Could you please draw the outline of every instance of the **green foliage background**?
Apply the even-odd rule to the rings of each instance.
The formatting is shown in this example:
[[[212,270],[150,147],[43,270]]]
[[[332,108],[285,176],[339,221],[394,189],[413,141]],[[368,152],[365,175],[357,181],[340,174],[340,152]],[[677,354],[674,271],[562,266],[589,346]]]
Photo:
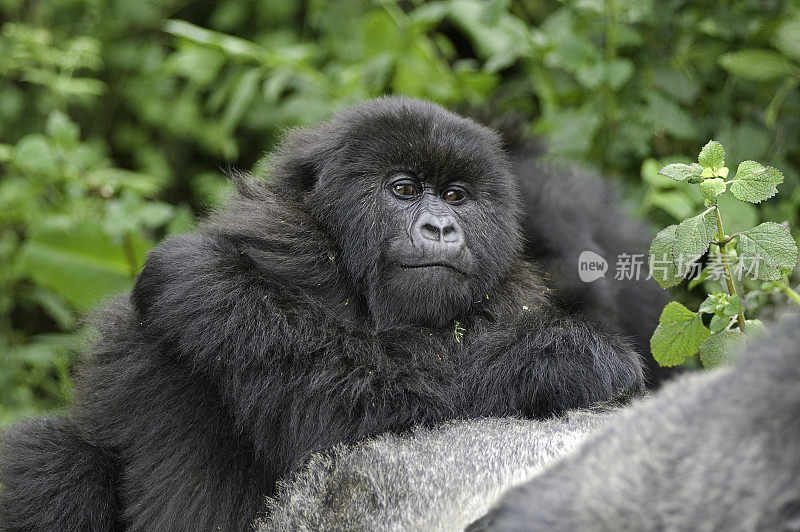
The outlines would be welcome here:
[[[723,1],[567,0],[401,2],[246,0],[199,1],[183,0],[0,0],[0,423],[64,406],[70,397],[70,368],[89,335],[83,325],[87,310],[112,294],[129,289],[148,249],[168,234],[190,231],[197,217],[223,202],[229,188],[221,169],[231,166],[258,171],[262,154],[276,144],[287,127],[312,122],[356,101],[390,92],[432,99],[449,106],[494,102],[498,109],[525,113],[532,131],[546,136],[557,154],[587,163],[619,181],[643,214],[662,226],[684,218],[703,201],[656,172],[674,154],[693,153],[710,137],[722,141],[732,162],[751,158],[780,168],[786,177],[779,196],[758,210],[748,205],[734,214],[750,226],[761,220],[797,222],[800,157],[800,1],[761,0]]]

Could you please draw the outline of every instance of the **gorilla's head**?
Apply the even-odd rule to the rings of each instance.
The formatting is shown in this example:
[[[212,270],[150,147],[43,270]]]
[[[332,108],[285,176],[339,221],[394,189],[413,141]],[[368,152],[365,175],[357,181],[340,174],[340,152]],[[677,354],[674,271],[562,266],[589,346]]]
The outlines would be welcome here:
[[[293,132],[273,163],[275,184],[308,207],[333,241],[352,283],[361,290],[373,318],[379,326],[406,324],[442,326],[468,310],[470,306],[482,299],[509,267],[520,246],[519,214],[520,206],[516,181],[511,173],[497,133],[430,103],[406,98],[383,98],[352,107],[318,126]]]

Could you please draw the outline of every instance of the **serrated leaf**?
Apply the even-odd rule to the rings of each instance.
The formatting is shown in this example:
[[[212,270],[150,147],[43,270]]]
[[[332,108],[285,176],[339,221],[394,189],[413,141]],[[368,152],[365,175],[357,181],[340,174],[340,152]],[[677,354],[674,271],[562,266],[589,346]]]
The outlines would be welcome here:
[[[728,317],[732,317],[741,312],[745,310],[741,303],[739,296],[735,295],[736,296],[731,296],[724,302],[723,311],[723,315]]]
[[[793,269],[797,265],[798,255],[798,247],[788,230],[781,225],[771,222],[765,222],[741,234],[736,248],[744,267],[752,274],[761,280],[770,281],[780,279],[782,276],[781,269]]]
[[[663,288],[667,288],[679,284],[682,278],[679,274],[675,265],[673,251],[677,225],[670,225],[656,235],[650,247],[649,254],[649,260],[650,272],[652,276],[659,284]]]
[[[776,51],[762,49],[749,49],[725,54],[719,57],[719,63],[726,70],[732,74],[748,79],[759,81],[765,81],[782,78],[790,74],[793,69],[793,65]]]
[[[724,193],[727,188],[726,182],[720,178],[707,179],[698,185],[701,193],[705,198],[713,201],[716,197]]]
[[[732,331],[724,330],[707,338],[699,347],[700,358],[704,367],[708,368],[712,368],[727,364],[731,361],[733,356],[746,344],[746,338],[744,334],[739,331]]]
[[[739,164],[736,174],[730,185],[730,190],[735,197],[743,201],[747,201],[753,203],[758,203],[771,197],[777,193],[777,185],[783,182],[784,177],[779,171],[773,168],[764,166],[754,161],[745,161]]]
[[[723,147],[719,142],[711,140],[702,149],[699,155],[698,160],[699,164],[706,168],[711,168],[714,170],[724,167],[724,155],[725,155]]]
[[[710,294],[701,304],[697,311],[701,313],[714,314],[716,306],[719,304],[721,296],[723,296],[726,294]]]
[[[670,301],[662,312],[658,325],[650,341],[651,351],[656,361],[662,366],[674,366],[682,363],[697,352],[698,347],[709,337],[710,332],[703,324],[700,315],[691,311],[679,303]]]
[[[683,221],[677,227],[673,250],[674,260],[679,274],[684,275],[691,269],[692,263],[704,254],[708,249],[711,241],[717,229],[713,209],[709,211]]]
[[[658,173],[668,177],[677,181],[684,181],[692,177],[699,177],[700,174],[697,169],[685,164],[675,163],[664,166],[660,169]]]
[[[710,323],[709,328],[712,333],[718,333],[723,330],[729,325],[731,321],[731,317],[718,316],[714,315],[711,319]]]

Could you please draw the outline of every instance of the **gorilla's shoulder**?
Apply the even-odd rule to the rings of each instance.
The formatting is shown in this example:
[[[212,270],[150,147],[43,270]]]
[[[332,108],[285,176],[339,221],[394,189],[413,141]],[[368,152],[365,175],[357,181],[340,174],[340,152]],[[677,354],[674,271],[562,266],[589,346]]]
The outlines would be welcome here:
[[[196,233],[169,237],[149,253],[145,265],[134,286],[131,299],[138,317],[146,321],[150,315],[181,315],[185,319],[203,311],[223,311],[222,307],[235,304],[237,296],[250,301],[248,294],[262,293],[269,294],[269,303],[296,309],[327,304],[348,298],[348,289],[340,280],[343,276],[335,264],[335,250],[311,216],[296,202],[282,196],[268,185],[251,178],[238,182],[239,190],[225,209],[213,215],[199,227]],[[319,287],[338,287],[336,293]]]
[[[131,300],[138,315],[143,319],[150,313],[156,301],[172,295],[186,298],[196,288],[203,286],[212,291],[218,280],[213,278],[219,267],[220,259],[224,256],[224,252],[212,238],[199,234],[189,234],[170,237],[149,253],[145,265],[136,282],[131,295]]]

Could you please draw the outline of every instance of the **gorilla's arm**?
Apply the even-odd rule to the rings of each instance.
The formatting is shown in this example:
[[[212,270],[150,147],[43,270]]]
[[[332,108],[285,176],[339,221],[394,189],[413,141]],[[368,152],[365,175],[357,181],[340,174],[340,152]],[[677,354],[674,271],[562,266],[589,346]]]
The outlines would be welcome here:
[[[293,530],[458,530],[485,512],[504,490],[539,472],[546,465],[572,450],[591,433],[604,425],[613,413],[574,411],[561,418],[544,421],[531,421],[512,418],[456,421],[435,429],[418,429],[407,435],[386,435],[352,446],[339,446],[328,452],[316,454],[293,480],[281,484],[275,498],[269,499],[267,517],[259,523],[258,532]]]
[[[644,381],[640,356],[627,343],[617,336],[603,334],[590,325],[551,310],[535,313],[521,309],[519,316],[504,325],[482,333],[468,347],[466,382],[470,388],[470,397],[482,398],[480,404],[475,405],[476,411],[484,415],[494,415],[504,405],[512,411],[528,417],[539,418],[560,414],[569,409],[634,396],[644,391]],[[493,379],[482,379],[481,375],[492,375]]]
[[[706,374],[689,375],[665,387],[656,397],[630,409],[563,461],[525,485],[509,492],[492,512],[472,526],[470,530],[800,530],[800,338],[800,319],[796,316],[782,324],[772,337],[734,366]]]

